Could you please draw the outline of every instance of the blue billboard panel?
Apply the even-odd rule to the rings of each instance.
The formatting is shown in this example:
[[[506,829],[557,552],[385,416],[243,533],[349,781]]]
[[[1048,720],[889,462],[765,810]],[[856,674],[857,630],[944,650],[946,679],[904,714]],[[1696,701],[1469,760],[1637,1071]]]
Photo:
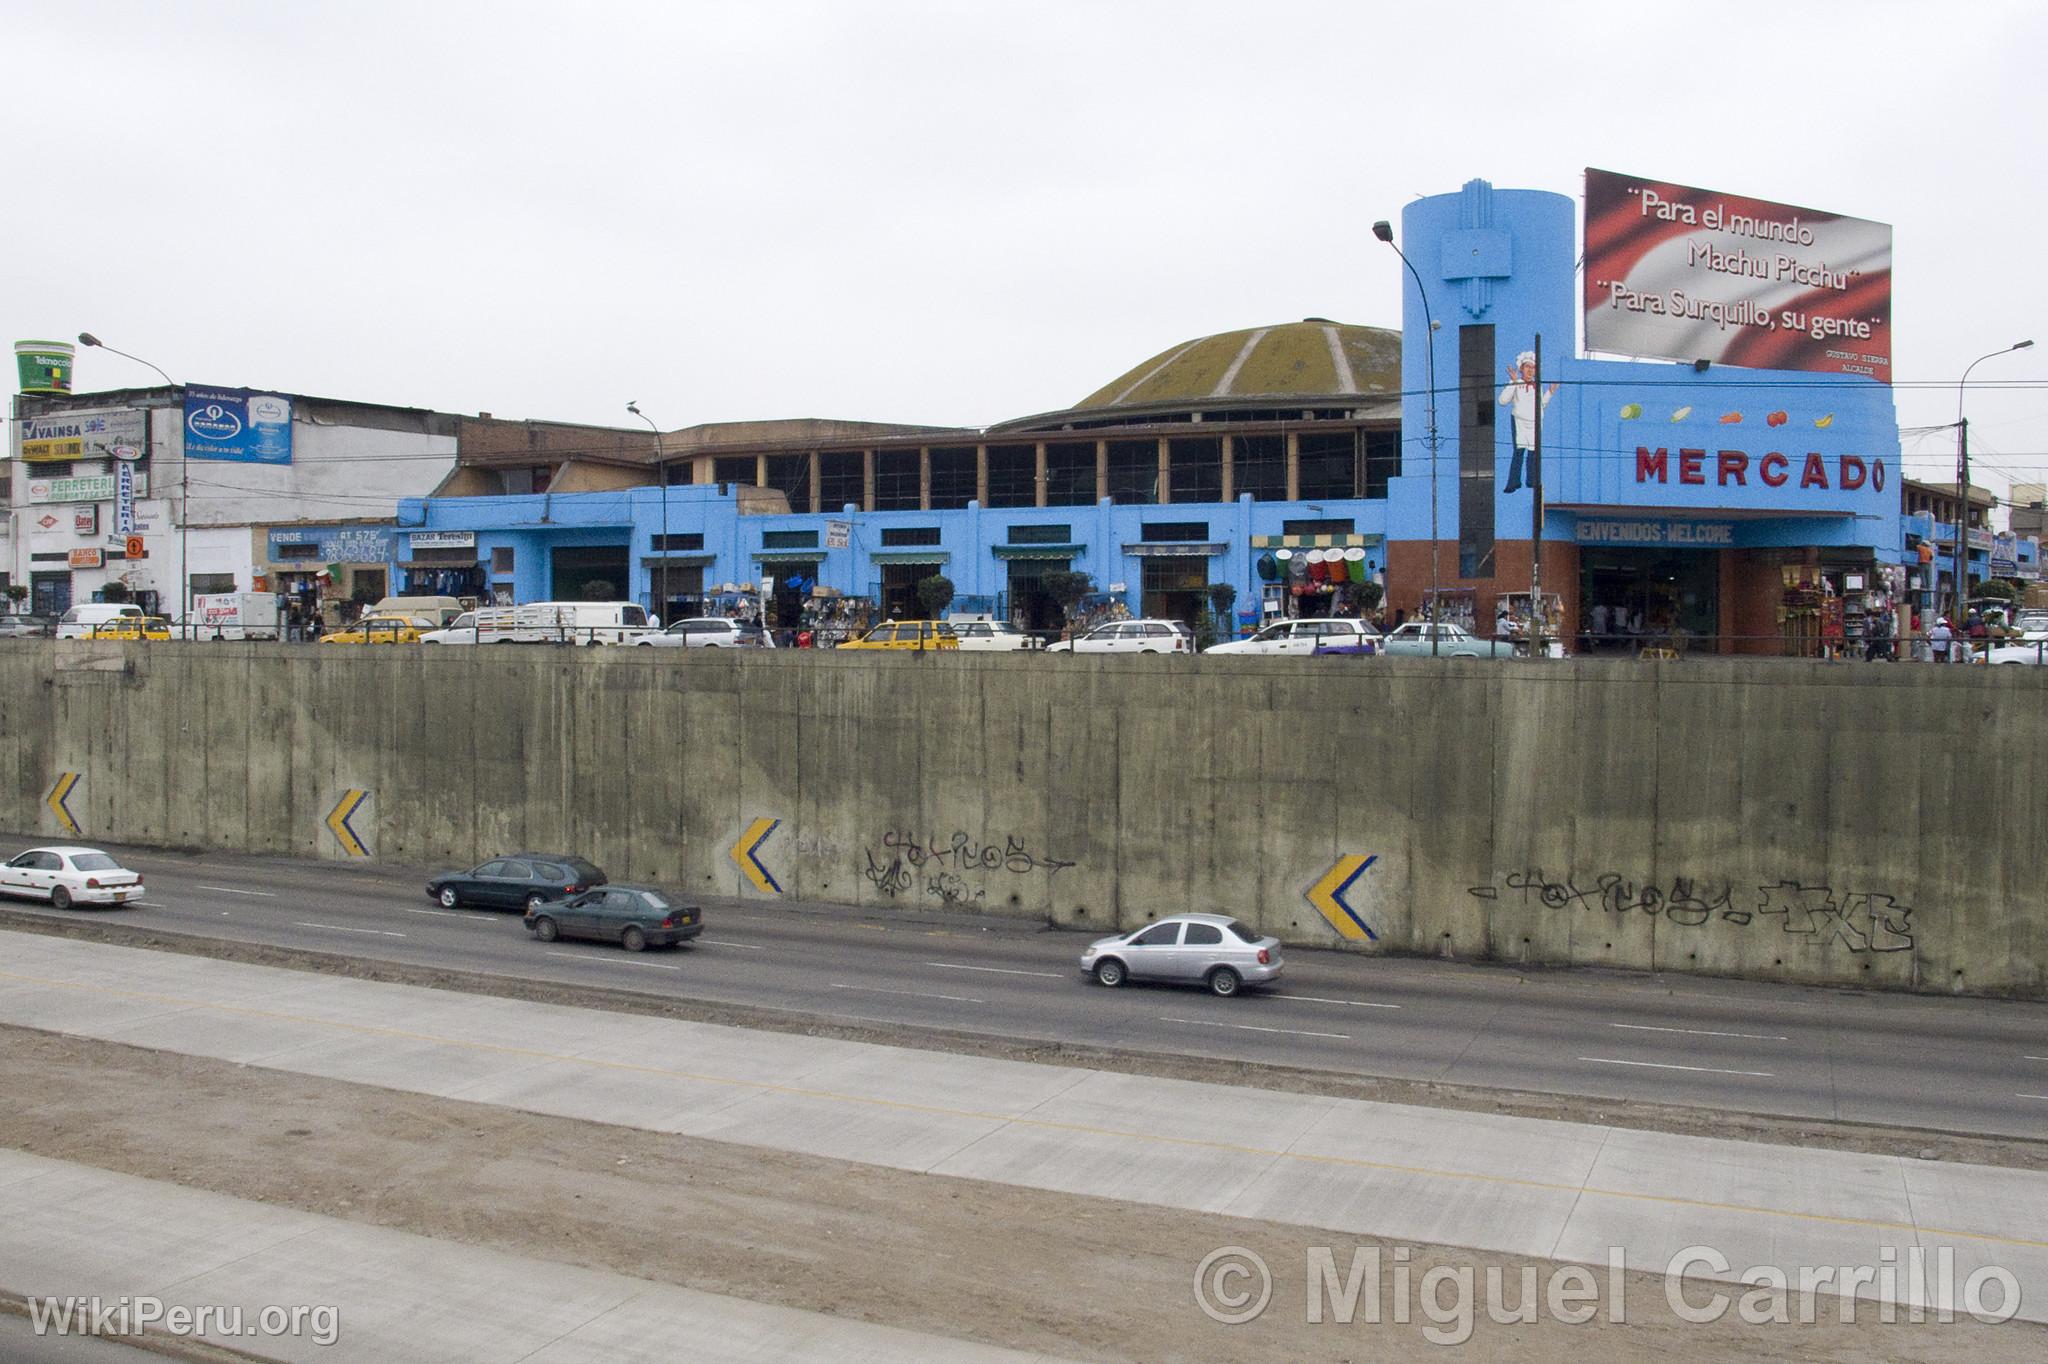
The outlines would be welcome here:
[[[284,397],[241,390],[188,387],[184,407],[184,453],[188,459],[288,465],[292,458],[292,414],[290,401]]]

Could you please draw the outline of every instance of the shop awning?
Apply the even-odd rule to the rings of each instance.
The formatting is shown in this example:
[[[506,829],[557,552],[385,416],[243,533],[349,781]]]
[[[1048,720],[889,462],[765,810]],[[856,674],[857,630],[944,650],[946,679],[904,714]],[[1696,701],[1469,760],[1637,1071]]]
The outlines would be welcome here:
[[[949,561],[949,552],[938,549],[898,549],[871,552],[868,556],[873,563],[906,565],[911,564],[926,564],[943,565]]]
[[[708,567],[716,560],[716,554],[708,552],[701,553],[680,553],[642,556],[640,561],[641,567],[648,568]]]
[[[1123,544],[1122,549],[1126,555],[1143,558],[1156,557],[1212,557],[1226,553],[1228,546],[1223,542],[1144,542]]]
[[[1049,544],[1000,544],[991,546],[991,551],[996,558],[1004,560],[1070,560],[1081,556],[1085,553],[1086,545],[1071,543]]]
[[[1377,534],[1346,534],[1289,535],[1256,535],[1250,538],[1253,550],[1337,548],[1374,548],[1382,543],[1383,537]]]
[[[749,557],[755,561],[765,563],[818,563],[824,561],[826,553],[823,549],[814,548],[760,550],[754,551]]]
[[[463,572],[475,570],[481,566],[480,560],[472,560],[462,561],[430,560],[397,560],[394,566],[400,569],[411,571],[429,571],[442,570],[456,572]]]

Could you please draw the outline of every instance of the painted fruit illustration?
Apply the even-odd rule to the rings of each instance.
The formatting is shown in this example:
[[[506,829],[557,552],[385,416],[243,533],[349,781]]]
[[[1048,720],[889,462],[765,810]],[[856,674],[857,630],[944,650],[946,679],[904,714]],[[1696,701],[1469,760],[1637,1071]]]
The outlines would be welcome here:
[[[1621,420],[1629,420],[1639,418],[1642,413],[1642,407],[1640,403],[1630,403],[1623,406],[1619,413]]]
[[[1670,421],[1675,422],[1682,422],[1690,416],[1692,409],[1689,405],[1677,409],[1672,413]]]
[[[1825,429],[1832,425],[1834,418],[1833,414],[1828,414],[1815,420],[1814,424],[1816,428]]]
[[[1785,425],[1789,419],[1788,413],[1784,409],[1770,413],[1767,417],[1767,424],[1771,427],[1777,427]]]
[[[1730,412],[1722,415],[1719,419],[1720,424],[1739,424],[1742,420],[1742,414],[1739,412]]]

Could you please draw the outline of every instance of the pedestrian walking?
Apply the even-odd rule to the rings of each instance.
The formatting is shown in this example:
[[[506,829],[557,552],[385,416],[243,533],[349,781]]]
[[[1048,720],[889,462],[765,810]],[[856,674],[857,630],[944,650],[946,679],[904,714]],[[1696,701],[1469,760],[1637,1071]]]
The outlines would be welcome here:
[[[1867,628],[1865,661],[1890,660],[1891,656],[1892,621],[1889,613],[1880,611],[1871,614]]]
[[[1928,631],[1927,638],[1934,663],[1944,663],[1950,661],[1950,651],[1954,638],[1954,631],[1946,617],[1938,618],[1934,626]]]

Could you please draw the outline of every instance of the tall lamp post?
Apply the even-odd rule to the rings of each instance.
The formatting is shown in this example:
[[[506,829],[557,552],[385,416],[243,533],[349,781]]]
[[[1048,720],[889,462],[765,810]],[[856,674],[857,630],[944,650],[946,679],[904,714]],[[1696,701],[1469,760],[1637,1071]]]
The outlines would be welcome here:
[[[669,538],[668,483],[661,429],[637,405],[637,400],[630,400],[625,409],[648,424],[654,434],[657,457],[657,473],[660,486],[661,516],[661,539],[655,555],[659,568],[659,585],[656,590],[657,600],[656,616],[662,616],[668,611],[668,550]]]
[[[1410,260],[1395,242],[1391,223],[1381,219],[1372,225],[1373,235],[1394,250],[1415,280],[1425,313],[1426,366],[1428,390],[1428,443],[1430,458],[1431,568],[1431,593],[1429,612],[1432,657],[1439,653],[1436,624],[1439,610],[1440,582],[1438,519],[1438,455],[1439,433],[1436,405],[1436,387],[1434,364],[1434,344],[1436,327],[1423,281]]]
[[[1955,529],[1954,565],[1955,599],[1955,627],[1960,629],[1966,610],[1968,581],[1967,577],[1969,461],[1966,418],[1964,414],[1964,393],[1970,372],[1976,365],[1996,356],[2033,347],[2034,342],[2028,338],[1979,357],[1966,367],[1958,385],[1958,466],[1957,477],[1958,523]]]
[[[181,599],[180,626],[188,639],[195,637],[190,626],[189,511],[189,463],[181,449],[180,462],[181,485],[179,510]],[[154,370],[174,389],[180,386],[166,372],[152,362],[108,346],[89,331],[77,334],[79,343],[89,348],[100,348]],[[145,446],[150,442],[145,431]],[[152,452],[152,472],[155,466]]]

